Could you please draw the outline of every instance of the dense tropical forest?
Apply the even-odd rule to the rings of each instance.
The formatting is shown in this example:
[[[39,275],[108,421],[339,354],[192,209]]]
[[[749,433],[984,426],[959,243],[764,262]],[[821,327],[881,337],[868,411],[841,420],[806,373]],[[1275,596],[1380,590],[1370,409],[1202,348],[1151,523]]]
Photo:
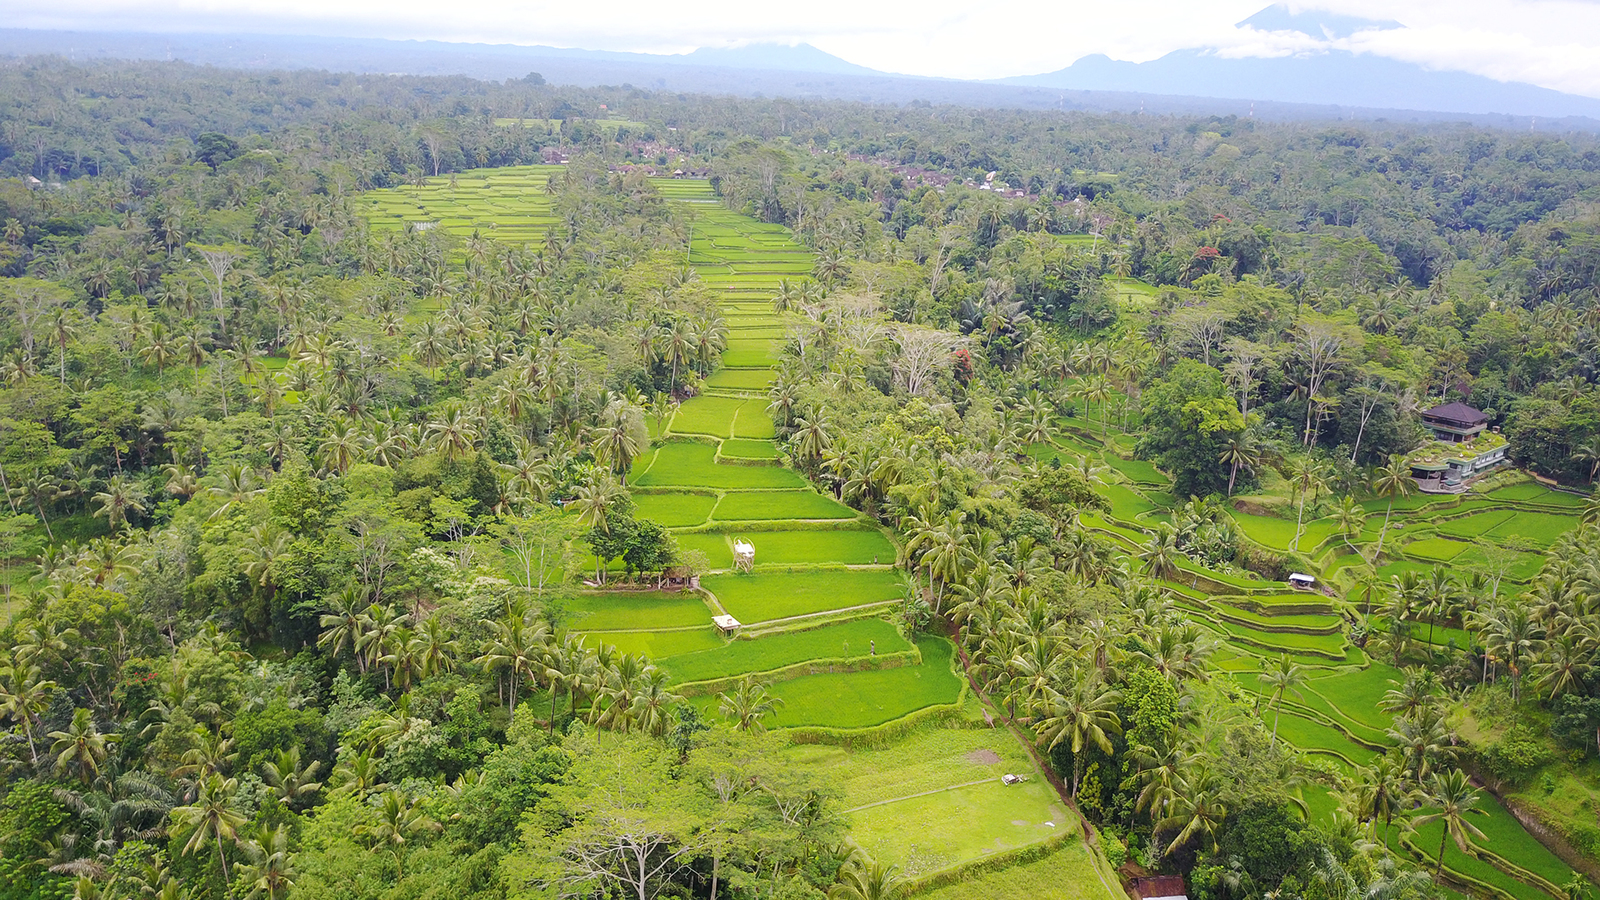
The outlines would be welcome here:
[[[1600,876],[1600,504],[1588,496],[1600,467],[1600,145],[1594,138],[1378,122],[1317,124],[746,99],[511,82],[28,59],[0,63],[0,758],[0,898],[1049,897],[1116,900],[1136,877],[1180,874],[1195,899],[1581,900]],[[1483,413],[1478,448],[1510,457],[1467,484],[1423,493],[1416,478],[1446,456],[1421,414],[1456,401]]]

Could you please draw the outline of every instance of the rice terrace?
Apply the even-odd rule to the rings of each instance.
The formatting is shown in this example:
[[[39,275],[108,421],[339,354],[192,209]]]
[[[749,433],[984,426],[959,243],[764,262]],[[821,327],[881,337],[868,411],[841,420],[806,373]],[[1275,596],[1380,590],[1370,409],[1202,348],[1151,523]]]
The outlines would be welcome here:
[[[960,675],[947,640],[931,637],[910,645],[882,618],[909,590],[895,566],[900,550],[870,521],[814,489],[780,461],[766,394],[776,376],[773,348],[784,332],[785,318],[773,312],[771,298],[784,282],[810,275],[814,258],[781,229],[723,209],[705,182],[656,178],[652,184],[673,202],[693,205],[695,222],[691,260],[700,280],[716,290],[728,323],[727,357],[699,395],[679,405],[652,448],[635,462],[628,481],[643,513],[674,529],[682,546],[703,548],[720,572],[700,580],[706,596],[698,608],[665,598],[640,606],[628,595],[615,598],[632,612],[612,612],[604,601],[582,604],[593,612],[573,620],[590,640],[646,654],[715,716],[716,692],[742,676],[780,676],[769,689],[780,703],[769,726],[795,733],[795,765],[837,765],[833,759],[799,751],[817,744],[839,747],[838,754],[872,753],[875,794],[845,792],[844,804],[872,803],[856,834],[864,849],[918,879],[959,873],[964,865],[1044,846],[1074,869],[1085,897],[1112,897],[1116,880],[1088,855],[1055,846],[1083,840],[1078,818],[1054,797],[1042,772],[1009,731],[985,728],[980,702]],[[558,170],[547,167],[476,171],[473,176],[365,195],[363,208],[376,227],[431,223],[461,236],[490,235],[496,240],[536,240],[553,224],[542,182]],[[899,745],[951,731],[973,736],[953,750],[944,775],[898,778]],[[1011,772],[1028,774],[1028,788],[1000,785],[998,767],[958,762],[977,751],[1004,751]],[[960,823],[961,838],[918,847],[901,842],[933,821]],[[733,536],[752,540],[758,557],[751,573],[732,573]],[[712,616],[730,613],[747,627],[732,641],[715,640]],[[987,874],[964,885],[966,896],[985,897]],[[983,808],[983,825],[973,829],[972,808]],[[1041,882],[1035,896],[1056,896]],[[904,789],[904,799],[877,795]]]
[[[646,653],[692,693],[700,682],[722,686],[739,677],[780,675],[770,692],[782,702],[770,726],[794,731],[800,765],[814,756],[798,750],[818,741],[880,756],[920,735],[978,728],[982,705],[965,679],[945,676],[951,653],[882,636],[880,649],[885,670],[853,627],[876,621],[909,590],[893,567],[900,552],[867,520],[813,489],[781,464],[766,403],[777,370],[769,360],[786,321],[769,303],[785,281],[811,273],[812,256],[777,228],[725,210],[702,182],[654,179],[655,187],[674,202],[694,204],[696,224],[691,259],[701,281],[717,289],[728,323],[727,359],[696,397],[678,406],[652,449],[634,464],[630,482],[643,512],[675,530],[682,545],[703,548],[722,574],[705,577],[697,632],[675,614],[673,630],[650,630],[660,620],[649,614],[578,623],[591,639]],[[1285,584],[1245,580],[1189,563],[1164,585],[1188,616],[1223,642],[1212,663],[1272,703],[1276,734],[1347,775],[1392,744],[1393,718],[1374,709],[1405,674],[1349,643],[1340,616],[1363,592],[1347,568],[1375,538],[1376,516],[1349,542],[1331,519],[1293,521],[1231,509],[1226,514],[1249,541],[1276,551],[1305,551],[1344,586],[1342,596],[1315,600]],[[917,877],[936,875],[992,855],[1076,834],[1075,814],[1000,785],[907,782],[906,800],[875,800],[855,832],[867,851]],[[1539,568],[1534,554],[1576,526],[1582,500],[1523,481],[1465,497],[1419,496],[1400,503],[1391,523],[1397,559],[1372,571],[1378,580],[1462,558],[1483,568],[1492,554],[1508,595],[1523,590]],[[478,171],[470,180],[369,194],[374,224],[430,222],[464,236],[492,228],[496,239],[529,239],[552,224],[541,186],[554,168]],[[1085,523],[1134,557],[1155,525],[1173,520],[1169,478],[1148,463],[1130,457],[1131,440],[1089,420],[1064,419],[1057,439],[1027,448],[1030,456],[1094,466],[1108,473],[1095,487],[1110,504],[1104,520],[1085,515]],[[1524,833],[1504,807],[1489,803],[1489,827],[1524,836],[1483,857],[1447,853],[1444,864],[1461,884],[1520,900],[1557,896],[1574,871]],[[875,835],[914,833],[932,821],[961,821],[974,846],[936,854]],[[1307,686],[1287,697],[1272,696],[1271,669],[1285,656],[1295,662]],[[731,574],[734,535],[753,535],[759,556],[752,573]],[[1040,819],[1030,839],[1001,833],[991,844],[977,821],[1030,821]],[[712,641],[711,615],[731,614],[749,628],[732,641]],[[1397,849],[1427,858],[1431,838],[1426,830],[1388,838]],[[1308,785],[1299,791],[1313,814],[1330,815],[1335,803],[1324,787]],[[1458,628],[1439,627],[1415,639],[1462,648],[1469,640]],[[1034,761],[1012,753],[1013,767],[1043,779]],[[985,744],[1012,746],[1010,734],[981,731]],[[989,875],[977,875],[966,896],[982,896]],[[893,782],[894,764],[879,760],[879,778]],[[1379,513],[1388,505],[1373,498],[1362,509]],[[975,820],[966,804],[984,807]]]
[[[739,97],[668,88],[666,77],[591,88],[550,84],[536,71],[489,79],[140,63],[106,56],[85,64],[28,56],[1,67],[0,239],[0,900],[1013,900],[1600,900],[1600,140],[1571,121],[1322,120],[1272,104],[1231,115],[1079,108],[1096,99],[1036,87],[1038,109],[825,99],[837,72],[773,100],[754,73]],[[1282,9],[1236,27],[1305,26],[1317,12]],[[697,79],[745,47],[677,60]]]

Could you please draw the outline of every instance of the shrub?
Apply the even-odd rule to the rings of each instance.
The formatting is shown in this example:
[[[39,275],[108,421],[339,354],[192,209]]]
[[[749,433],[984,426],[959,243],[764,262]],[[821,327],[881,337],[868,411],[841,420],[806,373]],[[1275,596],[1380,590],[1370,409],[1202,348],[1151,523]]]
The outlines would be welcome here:
[[[1511,729],[1499,740],[1481,750],[1481,758],[1486,768],[1499,779],[1510,784],[1521,784],[1552,759],[1552,754],[1549,747],[1520,725]]]

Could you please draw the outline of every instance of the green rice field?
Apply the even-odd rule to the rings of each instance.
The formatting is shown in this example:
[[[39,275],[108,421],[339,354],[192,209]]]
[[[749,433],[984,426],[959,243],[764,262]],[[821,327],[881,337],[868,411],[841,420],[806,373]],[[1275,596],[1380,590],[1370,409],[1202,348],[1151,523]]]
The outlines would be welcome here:
[[[903,576],[895,570],[860,570],[828,568],[708,576],[702,579],[702,586],[713,593],[727,612],[745,624],[848,608],[898,599],[904,594]]]
[[[570,600],[564,605],[572,628],[584,631],[601,631],[631,629],[661,629],[711,624],[711,612],[699,596],[692,593],[628,592],[584,594]]]
[[[855,511],[827,496],[809,490],[795,491],[736,492],[725,495],[713,511],[713,518],[720,522],[796,520],[816,519],[820,520],[856,518]]]
[[[716,648],[699,650],[665,660],[662,665],[679,682],[707,681],[755,672],[767,672],[813,660],[844,659],[869,655],[875,649],[879,655],[909,650],[911,646],[888,621],[877,618],[866,618],[806,630],[786,631],[754,638],[736,639]]]

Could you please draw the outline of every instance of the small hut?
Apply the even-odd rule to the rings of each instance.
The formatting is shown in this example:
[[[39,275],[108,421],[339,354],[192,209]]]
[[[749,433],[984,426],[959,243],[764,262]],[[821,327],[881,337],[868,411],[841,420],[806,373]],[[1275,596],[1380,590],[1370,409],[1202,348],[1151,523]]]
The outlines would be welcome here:
[[[734,556],[735,568],[740,571],[749,572],[753,570],[755,555],[755,548],[751,543],[742,538],[736,538],[734,544]]]
[[[723,614],[725,615],[718,615],[713,618],[714,624],[724,636],[731,636],[735,633],[742,627],[740,622],[732,616]]]

